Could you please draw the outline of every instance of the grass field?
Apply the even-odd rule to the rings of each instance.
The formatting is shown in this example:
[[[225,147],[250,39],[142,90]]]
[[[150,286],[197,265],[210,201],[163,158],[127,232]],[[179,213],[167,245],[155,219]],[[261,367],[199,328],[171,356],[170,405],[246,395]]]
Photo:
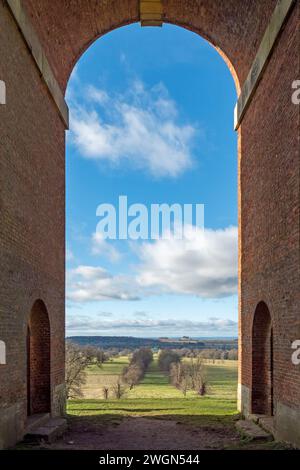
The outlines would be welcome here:
[[[84,399],[70,401],[68,405],[69,414],[75,416],[97,416],[102,415],[104,419],[120,418],[124,416],[146,416],[159,418],[166,417],[191,422],[207,419],[217,421],[224,418],[230,421],[237,415],[236,404],[237,376],[237,361],[226,361],[222,364],[219,360],[214,364],[206,364],[206,370],[209,386],[208,394],[204,397],[197,396],[195,392],[189,391],[186,397],[173,386],[169,384],[168,377],[159,371],[156,358],[150,366],[143,381],[131,391],[127,391],[126,395],[119,400],[111,398],[105,401],[102,397],[102,387],[107,386],[111,388],[124,367],[128,362],[128,357],[121,357],[104,364],[102,368],[92,367],[88,370],[87,382],[83,390]]]
[[[168,382],[168,378],[158,370],[156,357],[141,383],[119,400],[111,398],[105,401],[102,397],[102,387],[113,383],[129,360],[125,356],[104,364],[102,368],[90,367],[88,371],[88,379],[84,389],[85,397],[68,402],[68,431],[58,441],[51,445],[50,449],[119,450],[127,450],[138,449],[142,450],[215,449],[255,450],[270,449],[286,449],[285,445],[281,443],[262,441],[257,442],[242,438],[236,430],[234,425],[239,416],[236,409],[237,370],[237,362],[231,361],[209,363],[205,365],[209,385],[208,394],[202,398],[189,390],[186,397]],[[27,443],[22,443],[18,448],[33,448]],[[42,443],[40,449],[46,446]]]

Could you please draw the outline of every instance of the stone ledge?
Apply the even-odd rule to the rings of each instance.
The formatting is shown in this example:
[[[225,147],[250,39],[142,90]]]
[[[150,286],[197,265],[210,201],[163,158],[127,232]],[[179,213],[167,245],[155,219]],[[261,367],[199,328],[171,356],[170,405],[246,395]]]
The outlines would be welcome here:
[[[30,442],[41,442],[52,443],[66,431],[67,427],[67,423],[66,419],[60,418],[50,418],[47,422],[43,424],[43,425],[33,429],[25,435],[25,441]]]
[[[248,420],[240,420],[236,422],[236,427],[239,433],[244,437],[254,441],[260,441],[262,440],[269,441],[273,440],[273,436],[264,430],[259,426],[252,421]]]
[[[234,127],[236,131],[238,129],[245,114],[250,104],[268,61],[280,33],[287,18],[296,2],[296,0],[278,0],[278,1],[265,32],[257,53],[246,80],[242,88],[242,90],[235,108],[234,115]]]
[[[274,421],[274,417],[272,416],[263,416],[258,419],[258,423],[261,427],[263,429],[267,432],[271,434],[273,437],[275,434]]]
[[[41,76],[46,85],[48,90],[58,109],[61,118],[67,130],[69,126],[69,111],[62,92],[44,52],[38,37],[31,24],[29,17],[24,9],[20,0],[6,0],[9,9],[22,35],[35,62]]]
[[[47,423],[50,419],[50,413],[37,413],[39,414],[35,414],[27,418],[25,433],[26,434],[30,433],[33,430],[38,427],[40,427],[45,423]]]

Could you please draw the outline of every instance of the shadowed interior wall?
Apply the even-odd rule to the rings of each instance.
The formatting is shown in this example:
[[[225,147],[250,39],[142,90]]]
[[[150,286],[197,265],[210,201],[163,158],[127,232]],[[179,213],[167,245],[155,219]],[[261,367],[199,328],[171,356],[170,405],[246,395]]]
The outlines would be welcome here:
[[[27,409],[28,415],[39,413],[46,413],[51,411],[50,394],[50,327],[48,315],[45,305],[41,300],[37,300],[34,304],[31,310],[28,326],[27,351]]]
[[[268,308],[264,302],[260,302],[255,311],[252,332],[252,413],[273,416],[273,333],[271,317]]]
[[[51,326],[51,410],[53,416],[62,414],[64,394],[65,280],[65,129],[34,62],[13,18],[4,2],[0,2],[0,78],[6,82],[7,105],[0,107],[0,217],[1,221],[0,240],[0,339],[6,343],[6,365],[0,365],[0,448],[12,445],[23,436],[27,418],[27,329],[31,309],[36,299],[43,299],[46,306]]]

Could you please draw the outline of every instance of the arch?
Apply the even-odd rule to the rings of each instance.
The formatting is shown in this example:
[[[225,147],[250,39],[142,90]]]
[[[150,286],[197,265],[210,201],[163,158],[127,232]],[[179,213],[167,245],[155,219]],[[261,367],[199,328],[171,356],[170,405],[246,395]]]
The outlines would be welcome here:
[[[36,300],[32,306],[27,327],[27,414],[30,415],[38,413],[43,413],[50,412],[50,335],[50,324],[47,310],[43,300]]]
[[[276,320],[276,374],[275,379],[276,412],[276,435],[281,439],[300,445],[300,435],[296,433],[300,419],[299,395],[300,379],[299,369],[290,362],[291,345],[284,337],[293,338],[299,318],[299,184],[299,149],[298,141],[299,129],[298,109],[291,101],[291,87],[285,85],[297,77],[299,32],[298,23],[300,2],[275,0],[213,0],[163,0],[162,21],[182,26],[204,37],[227,57],[237,74],[240,83],[244,84],[275,7],[293,3],[295,7],[273,49],[249,110],[239,129],[239,263],[240,372],[241,409],[247,416],[251,411],[251,390],[259,381],[258,368],[251,374],[258,354],[251,351],[252,331],[256,329],[259,311],[266,311],[263,304],[259,306],[253,322],[253,307],[261,298],[263,291],[272,297],[272,315]],[[70,73],[80,56],[94,40],[118,27],[139,21],[139,0],[24,0],[18,1],[0,2],[0,24],[4,33],[0,45],[1,52],[12,91],[6,119],[0,120],[0,130],[5,137],[3,150],[10,160],[10,165],[3,165],[3,180],[15,182],[18,168],[18,184],[1,184],[1,206],[8,229],[4,231],[1,252],[5,260],[8,254],[12,255],[13,263],[3,263],[1,281],[8,296],[0,315],[8,332],[5,336],[7,346],[26,337],[21,330],[11,329],[11,311],[18,312],[19,297],[15,295],[16,284],[25,293],[34,293],[35,283],[50,299],[54,310],[52,336],[55,340],[53,387],[53,408],[55,404],[55,386],[62,384],[64,375],[63,358],[64,274],[64,183],[63,161],[65,148],[64,126],[55,107],[50,105],[46,88],[40,85],[40,76],[28,54],[33,44],[32,38],[28,49],[9,13],[8,4],[16,4],[20,16],[20,5],[24,7],[59,86],[64,92]],[[22,366],[12,374],[9,367],[0,368],[8,408],[14,403],[14,397],[25,403],[23,390],[25,371]],[[17,413],[9,423],[9,429],[22,429],[21,413]],[[18,348],[12,348],[7,359],[19,363]],[[266,332],[271,330],[268,324],[273,322],[263,313]],[[37,167],[43,191],[39,190],[35,180]],[[34,58],[47,70],[47,65],[38,53]],[[29,311],[24,295],[21,311]],[[11,445],[7,431],[4,445]],[[279,330],[284,330],[285,336],[278,335]],[[24,232],[24,221],[29,228]]]
[[[272,319],[268,307],[265,302],[261,301],[257,306],[254,315],[252,330],[252,413],[273,416],[273,329]]]
[[[179,27],[191,32],[199,36],[207,42],[208,42],[211,47],[216,50],[219,55],[221,56],[228,68],[232,76],[234,82],[237,95],[239,95],[241,91],[241,85],[239,77],[234,65],[229,57],[224,50],[215,43],[211,38],[211,37],[201,30],[192,27],[184,23],[181,23],[177,21],[169,21],[165,20],[164,23],[170,25]],[[113,27],[103,33],[98,35],[94,37],[82,47],[78,54],[70,64],[65,81],[62,86],[62,90],[66,93],[67,87],[72,73],[77,64],[88,49],[99,39],[103,36],[112,32],[117,29],[137,23],[137,19],[132,21],[127,21],[123,23]]]
[[[232,76],[234,82],[237,95],[239,95],[241,91],[241,86],[240,79],[234,64],[230,58],[224,50],[218,44],[211,36],[201,29],[189,25],[189,24],[179,22],[181,21],[170,20],[165,19],[163,24],[168,24],[172,26],[176,26],[184,29],[199,36],[203,39],[210,44],[211,47],[215,49],[222,58],[227,66]],[[74,69],[81,58],[94,43],[99,39],[105,35],[125,26],[128,26],[138,22],[138,20],[134,19],[129,21],[125,21],[117,25],[112,27],[106,31],[96,35],[82,46],[82,48],[78,51],[78,55],[74,57],[72,62],[70,63],[64,83],[62,85],[62,90],[66,92],[70,77]]]
[[[59,0],[52,0],[50,7],[48,0],[25,0],[24,5],[29,14],[36,31],[62,90],[65,91],[70,74],[82,54],[96,39],[117,28],[140,21],[140,0],[135,0],[104,0],[94,1],[78,0],[74,2],[63,2]],[[231,71],[235,70],[234,77],[237,86],[237,79],[241,83],[245,80],[256,53],[257,49],[258,38],[262,38],[263,34],[276,4],[278,0],[265,0],[262,8],[260,1],[247,2],[247,14],[245,14],[245,0],[233,0],[208,2],[204,0],[185,0],[184,3],[172,0],[164,0],[162,16],[163,23],[169,23],[183,27],[197,33],[207,40],[225,57]],[[255,28],[253,23],[255,18]]]

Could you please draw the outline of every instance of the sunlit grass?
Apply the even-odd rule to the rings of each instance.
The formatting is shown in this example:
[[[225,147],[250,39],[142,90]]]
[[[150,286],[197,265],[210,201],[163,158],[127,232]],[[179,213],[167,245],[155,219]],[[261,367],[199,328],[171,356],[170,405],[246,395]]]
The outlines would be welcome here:
[[[111,398],[105,401],[102,397],[102,386],[111,386],[128,362],[128,357],[121,357],[104,364],[102,368],[92,367],[88,369],[88,379],[85,389],[86,399],[68,401],[68,414],[75,416],[100,416],[104,419],[121,418],[125,416],[146,416],[158,418],[166,416],[181,420],[197,421],[205,419],[216,421],[224,418],[230,421],[236,416],[237,361],[228,361],[206,364],[206,373],[209,385],[208,394],[203,397],[198,396],[194,391],[188,391],[187,396],[183,396],[182,392],[170,384],[167,376],[158,369],[156,356],[142,382],[131,390],[127,390],[126,395],[119,400]],[[93,399],[87,398],[92,395]]]

